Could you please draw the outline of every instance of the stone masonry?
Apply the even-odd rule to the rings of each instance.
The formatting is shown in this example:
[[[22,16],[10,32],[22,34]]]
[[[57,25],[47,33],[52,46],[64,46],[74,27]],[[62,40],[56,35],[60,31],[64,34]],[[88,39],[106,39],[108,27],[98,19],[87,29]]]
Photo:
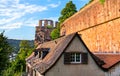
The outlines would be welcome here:
[[[50,34],[54,27],[58,24],[57,23],[56,21],[55,26],[54,26],[54,22],[51,20],[46,20],[48,19],[44,20],[39,20],[39,26],[36,26],[35,38],[35,42],[34,40],[35,45],[37,45],[47,41],[50,41],[51,39]],[[52,26],[53,28],[48,28],[48,26]]]
[[[61,26],[61,35],[63,35],[65,31],[66,36],[67,35],[75,32],[79,32],[79,34],[81,34],[83,40],[87,46],[90,50],[91,51],[95,53],[120,53],[120,0],[105,0],[105,3],[103,4],[100,3],[99,0],[95,0],[86,6],[81,10],[66,20]]]

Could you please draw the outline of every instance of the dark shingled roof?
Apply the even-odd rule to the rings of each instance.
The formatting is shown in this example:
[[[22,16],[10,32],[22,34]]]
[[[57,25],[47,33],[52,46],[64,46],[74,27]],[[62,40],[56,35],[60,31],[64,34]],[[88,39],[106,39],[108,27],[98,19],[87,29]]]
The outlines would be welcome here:
[[[29,63],[31,66],[33,68],[40,72],[42,74],[43,74],[53,66],[61,56],[64,51],[74,38],[75,36],[79,37],[80,41],[81,41],[88,51],[88,52],[94,60],[95,62],[102,70],[107,71],[109,71],[107,70],[118,62],[120,61],[120,55],[114,55],[116,54],[112,55],[104,55],[106,54],[102,55],[102,54],[100,55],[91,53],[87,47],[84,43],[81,38],[77,33],[75,33],[65,36],[62,37],[52,41],[46,42],[44,43],[39,45],[36,49],[38,49],[38,50],[42,48],[50,48],[49,52],[44,59],[40,60],[40,59],[34,56],[34,54],[30,54],[32,55],[26,59],[27,63]]]
[[[71,34],[67,36],[62,37],[52,41],[46,42],[42,44],[41,44],[35,49],[39,51],[39,49],[44,48],[50,48],[49,52],[43,60],[42,58],[42,60],[37,57],[34,56],[34,51],[26,60],[26,62],[30,64],[31,67],[37,70],[42,74],[48,70],[54,63],[55,65],[55,63],[61,55],[64,50],[72,40],[76,34],[75,33]]]
[[[50,48],[50,51],[44,59],[33,66],[36,70],[37,69],[42,75],[45,71],[46,73],[46,69],[47,71],[54,63],[55,65],[55,63],[61,55],[64,50],[68,45],[71,41],[75,35],[76,34],[70,34],[72,35],[65,36],[55,40],[48,42],[44,43],[37,47],[37,49],[45,47],[49,48],[48,47]]]

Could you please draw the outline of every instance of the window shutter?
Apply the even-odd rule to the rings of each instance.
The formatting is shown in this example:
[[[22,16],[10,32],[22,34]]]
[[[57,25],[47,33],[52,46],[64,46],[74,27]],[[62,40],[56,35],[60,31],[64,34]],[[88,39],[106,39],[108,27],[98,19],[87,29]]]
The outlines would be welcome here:
[[[70,60],[71,56],[71,53],[66,53],[68,52],[64,53],[64,64],[70,64],[71,58]]]
[[[81,53],[81,63],[86,64],[88,63],[88,53]]]

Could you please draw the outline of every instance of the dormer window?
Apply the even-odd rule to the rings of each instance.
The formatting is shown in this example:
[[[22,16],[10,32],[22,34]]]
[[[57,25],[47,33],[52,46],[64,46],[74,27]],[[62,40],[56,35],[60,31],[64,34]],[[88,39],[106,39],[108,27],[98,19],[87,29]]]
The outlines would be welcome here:
[[[38,54],[38,50],[35,49],[34,52],[34,56],[37,56]]]
[[[42,59],[50,52],[47,51],[42,51],[41,54]]]
[[[41,58],[39,59],[43,59],[49,52],[50,48],[39,48],[41,49],[37,49],[33,52],[36,52],[34,53],[36,57]]]
[[[49,52],[50,48],[40,48],[41,56],[40,54],[41,57],[39,58],[43,59]]]
[[[64,63],[67,64],[71,64],[73,63],[78,64],[76,63],[87,64],[88,62],[88,57],[87,53],[75,52],[66,52],[64,55]]]

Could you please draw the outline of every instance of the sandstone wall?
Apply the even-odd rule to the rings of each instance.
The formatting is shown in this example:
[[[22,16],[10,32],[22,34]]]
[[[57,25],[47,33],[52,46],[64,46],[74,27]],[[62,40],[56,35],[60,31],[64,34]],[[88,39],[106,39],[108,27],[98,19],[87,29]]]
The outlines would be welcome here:
[[[65,21],[61,26],[61,36],[63,32],[66,32],[66,35],[76,32],[78,32],[83,35],[82,36],[83,40],[91,51],[94,52],[106,52],[113,53],[120,52],[120,0],[105,0],[107,1],[103,4],[100,3],[99,0],[95,0],[90,4],[74,15]]]

